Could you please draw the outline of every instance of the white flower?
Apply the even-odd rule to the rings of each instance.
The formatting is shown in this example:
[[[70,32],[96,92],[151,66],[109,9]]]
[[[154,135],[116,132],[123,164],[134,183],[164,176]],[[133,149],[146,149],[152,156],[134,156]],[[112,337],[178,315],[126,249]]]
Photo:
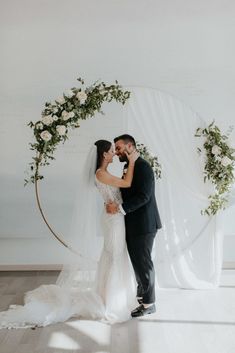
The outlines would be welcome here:
[[[64,121],[68,120],[69,119],[70,119],[69,111],[68,113],[65,109],[62,113],[62,117]]]
[[[58,108],[56,107],[53,108],[53,113],[57,113],[58,112]]]
[[[41,123],[37,123],[36,126],[37,129],[42,130],[43,128],[43,124]]]
[[[61,105],[65,103],[65,100],[63,96],[59,97],[56,99],[57,104],[58,103],[61,104]]]
[[[105,94],[106,90],[104,87],[101,87],[99,91],[100,91],[101,94]]]
[[[224,167],[226,167],[232,163],[232,160],[226,156],[222,158],[221,163]]]
[[[84,104],[87,98],[87,94],[83,91],[79,91],[76,96],[77,99],[78,97],[78,99],[80,103],[80,104]]]
[[[64,95],[69,98],[73,97],[73,96],[75,93],[71,90],[66,90],[68,91],[64,92]]]
[[[46,130],[44,130],[40,135],[43,140],[45,141],[49,141],[51,139],[52,135]]]
[[[76,115],[75,114],[74,112],[69,112],[69,114],[68,114],[70,118],[72,118]]]
[[[221,148],[219,146],[215,145],[212,147],[211,153],[212,151],[212,155],[213,154],[216,156],[220,154],[221,152]]]
[[[53,115],[53,120],[56,121],[59,119],[57,115]]]
[[[57,131],[60,136],[64,135],[66,132],[66,127],[63,125],[58,125],[56,128]]]
[[[43,124],[48,126],[52,124],[53,122],[53,120],[52,115],[46,115],[42,117],[42,120]]]
[[[222,158],[223,157],[215,155],[215,160],[221,162]]]
[[[108,92],[106,97],[108,101],[111,99],[111,94],[112,93]]]
[[[62,112],[62,117],[65,122],[67,120],[74,117],[75,115],[75,113],[73,112],[69,112],[65,110]]]

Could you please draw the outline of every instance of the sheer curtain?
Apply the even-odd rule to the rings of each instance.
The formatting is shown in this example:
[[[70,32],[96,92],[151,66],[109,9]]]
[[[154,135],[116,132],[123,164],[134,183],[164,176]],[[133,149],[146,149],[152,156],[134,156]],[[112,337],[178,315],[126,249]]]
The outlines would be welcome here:
[[[202,216],[199,211],[208,205],[208,196],[212,190],[210,185],[203,182],[203,158],[198,155],[197,148],[201,143],[200,139],[196,139],[194,135],[197,127],[202,127],[206,124],[197,114],[179,100],[167,94],[153,89],[132,87],[128,87],[131,92],[131,97],[124,110],[124,119],[126,126],[126,131],[135,137],[139,141],[144,143],[153,153],[158,155],[162,168],[162,179],[156,182],[156,196],[163,225],[163,229],[158,232],[155,243],[154,256],[157,283],[159,287],[170,287],[204,289],[213,288],[219,285],[222,262],[223,238],[220,215],[214,217]]]
[[[200,211],[208,206],[208,196],[212,190],[211,185],[203,183],[203,157],[198,156],[197,147],[202,144],[202,140],[194,137],[196,128],[205,126],[203,119],[182,102],[168,94],[150,88],[124,87],[131,91],[131,97],[124,107],[116,104],[106,105],[104,111],[106,116],[98,116],[90,121],[84,121],[79,138],[76,140],[78,144],[83,135],[86,142],[82,144],[85,156],[96,139],[103,138],[110,140],[123,133],[128,133],[134,136],[136,140],[145,144],[153,153],[157,155],[162,166],[162,178],[156,182],[156,197],[163,225],[163,229],[158,232],[153,253],[155,264],[157,286],[162,287],[170,287],[204,289],[218,287],[221,272],[223,244],[222,219],[220,215],[214,217],[202,216]],[[74,268],[76,275],[85,273],[86,281],[91,279],[89,274],[95,272],[103,243],[102,230],[99,219],[100,215],[95,219],[95,213],[90,208],[89,213],[93,223],[97,225],[95,232],[91,231],[89,237],[78,235],[80,227],[74,226],[74,222],[71,222],[73,231],[66,239],[69,244],[83,254],[82,258],[71,256],[71,262],[76,264]],[[58,283],[62,285],[69,284],[74,278],[69,265],[68,271],[72,276],[71,280],[66,274],[59,277]],[[110,169],[113,174],[121,175],[122,165],[116,160]],[[75,224],[82,221],[80,213],[75,205],[74,216]],[[96,209],[103,209],[103,203],[97,190],[96,194],[98,205]],[[75,200],[81,200],[80,191],[78,191]],[[81,175],[77,175],[76,184],[81,180]],[[234,196],[230,201],[231,205],[235,200]],[[86,168],[86,162],[81,169]],[[78,184],[75,188],[80,190]],[[83,271],[88,268],[88,272]]]

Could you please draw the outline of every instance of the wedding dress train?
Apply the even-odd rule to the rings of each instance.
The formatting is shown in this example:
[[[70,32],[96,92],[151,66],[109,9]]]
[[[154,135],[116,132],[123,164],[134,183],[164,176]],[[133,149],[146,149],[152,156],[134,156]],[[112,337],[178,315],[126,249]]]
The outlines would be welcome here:
[[[136,306],[135,293],[135,283],[133,270],[131,266],[126,247],[124,217],[122,214],[110,215],[104,211],[102,216],[104,228],[104,245],[96,273],[94,288],[89,290],[79,290],[75,288],[68,288],[56,284],[46,285],[42,285],[35,289],[26,293],[24,299],[24,305],[11,305],[7,311],[0,312],[0,328],[23,328],[39,326],[46,326],[54,323],[63,322],[72,317],[77,317],[87,319],[97,319],[109,323],[123,322],[130,318],[130,311]],[[105,202],[111,201],[122,202],[120,190],[115,187],[109,186],[100,182],[96,178],[96,185],[100,192]]]

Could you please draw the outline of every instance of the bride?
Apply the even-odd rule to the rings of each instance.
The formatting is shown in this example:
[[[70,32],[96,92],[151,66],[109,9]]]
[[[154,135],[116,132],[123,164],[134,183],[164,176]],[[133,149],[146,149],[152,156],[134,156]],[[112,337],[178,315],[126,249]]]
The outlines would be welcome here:
[[[71,277],[77,277],[70,271],[62,270],[56,285],[43,285],[33,290],[26,293],[24,299],[24,305],[11,305],[7,311],[0,312],[0,328],[22,328],[42,326],[65,321],[72,317],[78,317],[86,319],[97,319],[109,323],[123,322],[130,318],[130,312],[136,304],[134,275],[127,252],[125,233],[124,215],[120,212],[114,215],[107,214],[104,210],[102,219],[104,232],[104,242],[102,251],[96,272],[93,288],[79,289],[72,285]],[[115,153],[111,142],[104,140],[97,140],[90,152],[90,165],[85,165],[91,173],[90,182],[95,183],[105,203],[113,201],[121,205],[122,201],[120,188],[127,188],[131,186],[133,175],[135,162],[139,155],[135,150],[130,154],[126,153],[129,162],[127,172],[122,179],[108,173],[108,165],[112,163]]]

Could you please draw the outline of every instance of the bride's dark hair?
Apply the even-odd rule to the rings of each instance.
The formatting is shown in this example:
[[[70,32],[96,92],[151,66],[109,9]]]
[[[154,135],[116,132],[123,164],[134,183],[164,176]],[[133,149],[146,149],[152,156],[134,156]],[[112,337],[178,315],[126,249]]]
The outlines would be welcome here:
[[[113,144],[109,141],[105,140],[99,140],[95,142],[94,145],[96,145],[97,149],[97,157],[96,170],[100,168],[102,161],[104,157],[104,155],[103,157],[104,152],[108,152],[112,145]]]

